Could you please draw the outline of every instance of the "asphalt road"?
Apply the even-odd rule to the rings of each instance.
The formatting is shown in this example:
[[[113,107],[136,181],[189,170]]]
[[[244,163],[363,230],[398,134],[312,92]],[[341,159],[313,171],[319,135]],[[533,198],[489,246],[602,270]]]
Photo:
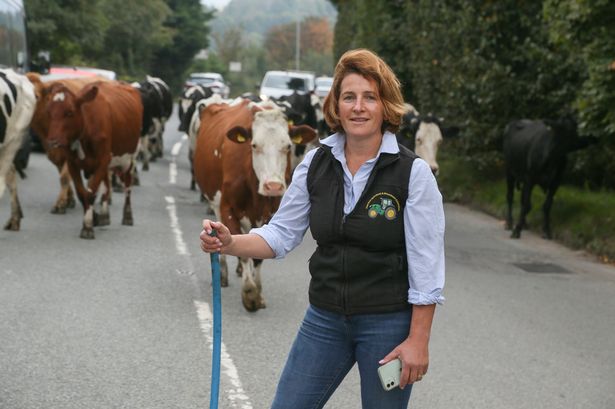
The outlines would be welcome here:
[[[76,207],[63,216],[48,213],[57,194],[57,173],[43,154],[33,154],[26,179],[18,185],[25,215],[20,233],[0,231],[0,409],[63,408],[208,408],[211,364],[211,277],[209,257],[198,250],[200,219],[209,216],[197,193],[189,190],[187,143],[176,131],[176,119],[167,126],[164,158],[152,164],[150,172],[141,172],[141,185],[133,189],[134,227],[120,225],[123,194],[114,194],[110,226],[95,229],[96,240],[79,239],[82,210]],[[414,388],[410,408],[510,409],[560,408],[607,409],[615,407],[615,268],[594,262],[592,258],[525,232],[522,240],[510,240],[499,220],[447,203],[447,277],[445,305],[437,308],[431,343],[430,373]],[[283,261],[265,261],[262,271],[267,308],[256,313],[246,313],[240,302],[240,279],[230,273],[230,286],[223,290],[223,353],[220,408],[268,408],[285,358],[307,304],[307,261],[315,246],[308,234],[301,246]],[[361,408],[357,372],[354,368],[330,401],[326,408]],[[0,222],[9,217],[8,195],[0,200]],[[229,260],[232,272],[236,261]]]

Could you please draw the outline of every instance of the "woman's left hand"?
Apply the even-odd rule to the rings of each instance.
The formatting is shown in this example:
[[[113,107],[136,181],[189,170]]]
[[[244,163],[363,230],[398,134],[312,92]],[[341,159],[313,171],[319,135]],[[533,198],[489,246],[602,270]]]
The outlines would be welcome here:
[[[412,384],[421,380],[427,372],[429,363],[428,339],[417,337],[409,336],[378,363],[384,364],[394,359],[399,358],[402,365],[402,371],[400,377],[400,388],[402,389],[408,384]]]

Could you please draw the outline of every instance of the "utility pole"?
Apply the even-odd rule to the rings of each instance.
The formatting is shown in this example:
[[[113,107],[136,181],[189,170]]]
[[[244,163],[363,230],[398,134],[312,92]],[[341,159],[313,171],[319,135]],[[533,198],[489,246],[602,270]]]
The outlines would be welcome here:
[[[297,71],[300,70],[300,26],[299,13],[297,9],[296,10],[296,40],[295,44],[296,48],[295,59],[295,66]]]

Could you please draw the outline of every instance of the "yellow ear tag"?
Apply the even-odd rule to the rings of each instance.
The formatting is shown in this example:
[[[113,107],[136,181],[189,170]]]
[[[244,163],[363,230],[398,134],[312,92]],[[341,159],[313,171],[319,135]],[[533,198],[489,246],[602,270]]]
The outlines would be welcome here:
[[[296,136],[292,137],[292,142],[296,144],[300,144],[301,143],[303,138],[302,137],[301,135],[294,135]]]
[[[246,138],[240,134],[237,134],[236,137],[237,141],[241,143],[245,142],[246,140]]]
[[[293,126],[294,125],[294,121],[292,120],[288,120],[288,124],[289,126]]]

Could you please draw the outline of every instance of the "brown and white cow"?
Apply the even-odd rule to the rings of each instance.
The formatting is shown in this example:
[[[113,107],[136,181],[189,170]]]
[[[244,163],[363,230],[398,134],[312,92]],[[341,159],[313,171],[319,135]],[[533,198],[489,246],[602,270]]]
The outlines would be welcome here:
[[[95,81],[104,80],[100,76],[88,77],[70,78],[46,82],[42,81],[40,75],[36,73],[26,73],[27,76],[34,86],[36,97],[36,106],[30,126],[40,141],[46,152],[48,152],[47,141],[47,136],[49,129],[49,119],[47,111],[47,106],[50,101],[50,91],[53,86],[60,84],[65,86],[75,94],[84,86]],[[67,165],[63,159],[61,162],[53,162],[60,174],[60,191],[56,200],[51,210],[52,214],[65,214],[67,208],[73,208],[75,205],[75,200],[71,184],[71,180]],[[47,157],[51,160],[49,153]]]
[[[11,195],[11,216],[5,226],[6,230],[16,231],[20,229],[20,221],[23,216],[19,202],[17,191],[16,169],[13,163],[16,154],[20,147],[34,111],[35,103],[35,98],[33,86],[25,76],[20,75],[9,69],[1,69],[0,74],[0,199],[7,185]]]
[[[143,108],[138,91],[129,85],[113,81],[92,83],[85,86],[76,94],[60,83],[50,90],[50,101],[46,108],[49,116],[48,153],[54,164],[65,159],[78,196],[84,208],[84,218],[80,238],[94,239],[93,224],[102,225],[109,224],[109,204],[110,190],[108,174],[109,168],[116,172],[124,184],[125,199],[122,224],[127,225],[133,224],[130,196],[134,158],[140,136]],[[105,186],[101,201],[101,211],[99,216],[95,214],[93,207],[100,183]],[[81,176],[82,170],[88,180],[86,189]]]
[[[280,200],[286,189],[290,174],[290,152],[292,144],[306,143],[316,137],[316,132],[308,126],[289,126],[286,117],[278,107],[271,103],[257,105],[245,100],[236,105],[220,104],[209,105],[201,112],[199,132],[196,143],[194,159],[195,178],[203,194],[210,203],[218,219],[226,224],[233,234],[246,233],[252,228],[267,223],[279,206]],[[242,275],[242,302],[247,311],[254,311],[265,307],[262,291],[260,272],[261,260],[239,258],[238,269]],[[221,257],[222,286],[228,286],[228,269],[225,257]]]

